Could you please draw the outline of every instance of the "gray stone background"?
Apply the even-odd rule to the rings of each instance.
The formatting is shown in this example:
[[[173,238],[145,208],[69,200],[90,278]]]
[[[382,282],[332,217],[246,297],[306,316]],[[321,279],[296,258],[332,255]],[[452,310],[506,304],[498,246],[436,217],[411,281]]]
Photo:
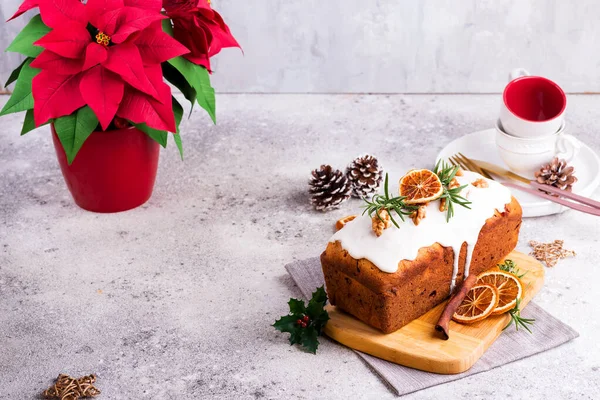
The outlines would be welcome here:
[[[600,35],[600,2],[593,0],[566,1],[548,0],[468,0],[454,1],[432,0],[325,0],[256,0],[252,1],[214,0],[213,7],[221,12],[245,50],[242,58],[237,50],[227,50],[215,60],[214,85],[219,92],[330,93],[475,93],[498,92],[503,88],[509,69],[520,66],[555,80],[570,92],[600,92],[600,54],[597,50],[596,40]],[[4,23],[14,12],[22,0],[0,0],[0,48],[5,48],[25,23],[25,19]],[[12,68],[18,65],[18,55],[0,56],[0,77],[3,81]]]
[[[325,162],[342,168],[357,153],[376,153],[388,171],[400,172],[433,160],[443,145],[467,133],[492,127],[501,100],[499,95],[286,95],[221,94],[218,98],[219,125],[215,126],[198,106],[182,128],[186,159],[182,163],[173,144],[163,151],[154,195],[146,205],[128,213],[99,216],[76,208],[63,182],[47,127],[19,138],[23,115],[10,115],[0,121],[0,364],[0,400],[35,399],[60,371],[77,376],[97,372],[103,399],[162,399],[365,398],[392,399],[396,397],[350,350],[324,338],[317,358],[289,346],[285,335],[275,332],[270,325],[285,310],[288,297],[301,295],[282,267],[288,262],[318,255],[331,233],[332,221],[357,210],[358,200],[347,202],[342,209],[326,214],[312,212],[305,191],[309,170]],[[214,85],[219,92],[316,93],[378,92],[421,93],[499,93],[510,69],[519,65],[556,80],[569,92],[599,92],[597,39],[600,4],[593,1],[512,0],[410,1],[382,0],[212,0],[242,44],[246,56],[228,49],[215,60]],[[600,327],[598,279],[600,219],[568,211],[561,215],[524,220],[518,251],[528,252],[528,240],[550,241],[561,237],[578,255],[547,271],[545,286],[535,302],[581,333],[572,343],[499,369],[409,395],[406,400],[506,398],[596,400],[600,391],[600,346],[596,345]],[[597,151],[600,147],[596,126],[600,96],[569,96],[568,122],[571,132]],[[0,48],[5,48],[27,20],[0,23]],[[3,81],[19,60],[14,54],[0,54],[0,77]],[[11,16],[21,0],[0,0],[0,22]],[[223,208],[224,197],[239,199]],[[9,97],[0,96],[0,108]]]

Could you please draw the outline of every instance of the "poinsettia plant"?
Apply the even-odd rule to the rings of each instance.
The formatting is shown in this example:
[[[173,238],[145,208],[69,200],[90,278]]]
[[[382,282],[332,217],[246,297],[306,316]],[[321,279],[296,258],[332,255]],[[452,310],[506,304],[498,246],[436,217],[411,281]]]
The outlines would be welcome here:
[[[15,83],[13,93],[1,112],[0,116],[18,112],[26,112],[21,135],[25,134],[40,126],[52,123],[70,164],[90,134],[96,130],[108,130],[135,126],[165,147],[170,131],[183,158],[183,150],[178,128],[184,114],[182,106],[172,94],[167,81],[180,90],[192,106],[197,103],[204,108],[215,123],[215,92],[210,83],[210,58],[225,47],[240,47],[221,16],[211,8],[210,0],[25,0],[11,20],[32,9],[39,9],[39,13],[31,19],[6,50],[27,56],[22,64],[12,72],[5,86]]]

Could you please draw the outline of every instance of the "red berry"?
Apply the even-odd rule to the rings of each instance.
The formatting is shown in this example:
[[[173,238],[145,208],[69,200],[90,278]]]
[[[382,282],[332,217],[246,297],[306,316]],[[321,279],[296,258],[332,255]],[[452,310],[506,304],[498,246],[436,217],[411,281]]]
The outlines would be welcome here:
[[[301,326],[303,327],[301,328],[306,328],[307,326],[308,325],[304,322],[302,322]]]
[[[308,323],[310,319],[307,315],[304,315],[302,319],[303,322]]]
[[[303,323],[304,322],[300,319],[299,319],[295,322],[299,325],[302,325]]]

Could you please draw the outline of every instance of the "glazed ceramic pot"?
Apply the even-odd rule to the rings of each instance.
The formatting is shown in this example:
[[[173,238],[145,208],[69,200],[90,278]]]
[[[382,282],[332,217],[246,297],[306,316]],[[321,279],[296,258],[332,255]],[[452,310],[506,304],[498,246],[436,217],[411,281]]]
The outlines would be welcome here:
[[[68,164],[66,154],[52,125],[52,137],[59,163],[66,183],[76,204],[85,210],[102,213],[112,213],[124,211],[135,208],[143,204],[151,197],[157,172],[159,156],[159,144],[141,131],[133,127],[105,132],[101,131],[93,132],[84,143],[71,165]]]

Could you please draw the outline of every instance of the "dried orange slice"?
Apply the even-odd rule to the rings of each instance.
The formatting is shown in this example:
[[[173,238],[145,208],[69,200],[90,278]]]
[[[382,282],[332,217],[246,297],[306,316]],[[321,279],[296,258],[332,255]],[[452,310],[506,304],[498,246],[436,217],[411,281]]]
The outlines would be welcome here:
[[[499,297],[498,291],[493,285],[487,284],[477,284],[468,292],[461,304],[453,315],[452,319],[457,322],[463,324],[471,324],[484,319],[491,315],[494,310],[497,306]]]
[[[497,307],[493,312],[494,315],[505,313],[515,307],[517,300],[522,298],[523,292],[523,285],[519,278],[512,274],[498,269],[494,269],[481,273],[478,277],[477,284],[489,284],[495,286],[499,293],[499,302]]]
[[[409,171],[400,181],[399,195],[406,197],[405,204],[417,204],[424,203],[435,200],[442,196],[443,192],[443,186],[438,176],[432,171],[425,169]]]
[[[358,216],[354,215],[351,215],[342,218],[337,221],[335,226],[338,231],[344,227],[347,223],[353,220]]]

